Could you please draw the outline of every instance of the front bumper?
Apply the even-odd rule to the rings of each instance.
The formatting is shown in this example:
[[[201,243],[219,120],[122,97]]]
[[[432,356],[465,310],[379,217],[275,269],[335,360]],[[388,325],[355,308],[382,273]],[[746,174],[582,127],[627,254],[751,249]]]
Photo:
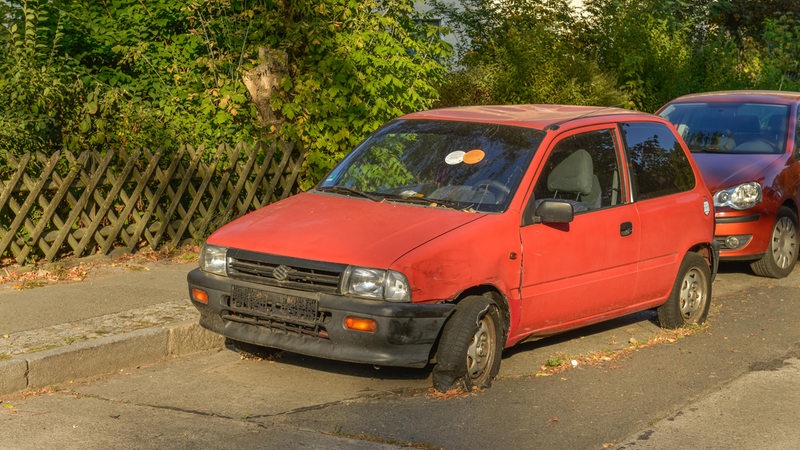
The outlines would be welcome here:
[[[766,252],[772,230],[772,222],[769,216],[762,213],[749,213],[717,215],[716,220],[715,240],[720,246],[720,256],[723,261],[746,260],[758,259]]]
[[[261,285],[206,273],[196,269],[187,275],[191,301],[201,314],[200,326],[235,340],[327,359],[391,366],[423,367],[430,362],[433,346],[437,340],[442,326],[455,307],[450,304],[420,304],[394,303],[353,298],[330,294],[304,292]],[[250,301],[245,308],[231,296],[234,286],[239,290],[255,293],[254,297],[269,295],[286,300],[280,305],[270,304],[269,300]],[[344,327],[346,317],[373,320],[377,325],[374,332],[357,331]],[[208,303],[201,303],[191,292],[198,288],[207,294]]]

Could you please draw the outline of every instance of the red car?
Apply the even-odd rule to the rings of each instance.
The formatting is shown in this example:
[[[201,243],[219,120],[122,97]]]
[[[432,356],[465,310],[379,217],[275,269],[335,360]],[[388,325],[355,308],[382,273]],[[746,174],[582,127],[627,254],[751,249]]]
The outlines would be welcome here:
[[[776,91],[728,91],[688,95],[672,100],[660,110],[659,114],[674,124],[690,148],[707,184],[714,194],[716,218],[716,239],[721,246],[721,259],[751,261],[750,266],[755,273],[761,276],[781,278],[791,274],[798,257],[798,206],[800,202],[800,148],[798,144],[798,106],[800,102],[800,93]]]
[[[661,326],[674,327],[703,322],[708,312],[717,259],[713,243],[714,221],[710,195],[685,145],[667,121],[654,115],[613,108],[529,105],[464,107],[413,113],[388,123],[360,145],[312,190],[266,206],[223,226],[206,240],[198,268],[187,275],[191,300],[201,313],[200,324],[233,340],[325,358],[368,364],[420,367],[433,363],[433,385],[442,392],[455,385],[488,387],[499,369],[503,349],[528,339],[545,336],[655,307]]]

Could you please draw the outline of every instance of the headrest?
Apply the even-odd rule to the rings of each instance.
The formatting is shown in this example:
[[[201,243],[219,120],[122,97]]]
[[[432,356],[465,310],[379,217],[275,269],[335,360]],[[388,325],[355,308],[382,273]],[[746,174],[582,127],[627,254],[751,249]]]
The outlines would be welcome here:
[[[557,165],[548,176],[547,183],[548,190],[552,192],[558,191],[562,192],[579,193],[583,195],[587,195],[591,193],[593,182],[593,163],[590,155],[585,149],[579,149],[574,152]]]

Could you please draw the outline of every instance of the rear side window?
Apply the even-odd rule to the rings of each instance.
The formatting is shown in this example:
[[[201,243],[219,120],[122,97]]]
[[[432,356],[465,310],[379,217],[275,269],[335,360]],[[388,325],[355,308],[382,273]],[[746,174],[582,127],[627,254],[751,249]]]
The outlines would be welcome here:
[[[631,178],[634,200],[644,200],[686,191],[693,189],[696,182],[690,163],[674,134],[666,125],[659,123],[634,122],[621,124],[621,128],[631,174]]]

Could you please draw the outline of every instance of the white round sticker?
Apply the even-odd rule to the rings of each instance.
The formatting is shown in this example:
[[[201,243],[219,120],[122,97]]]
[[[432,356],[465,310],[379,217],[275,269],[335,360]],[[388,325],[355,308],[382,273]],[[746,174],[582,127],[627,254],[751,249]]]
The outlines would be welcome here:
[[[446,156],[445,161],[446,163],[450,165],[454,165],[462,163],[465,153],[464,151],[453,151]]]

